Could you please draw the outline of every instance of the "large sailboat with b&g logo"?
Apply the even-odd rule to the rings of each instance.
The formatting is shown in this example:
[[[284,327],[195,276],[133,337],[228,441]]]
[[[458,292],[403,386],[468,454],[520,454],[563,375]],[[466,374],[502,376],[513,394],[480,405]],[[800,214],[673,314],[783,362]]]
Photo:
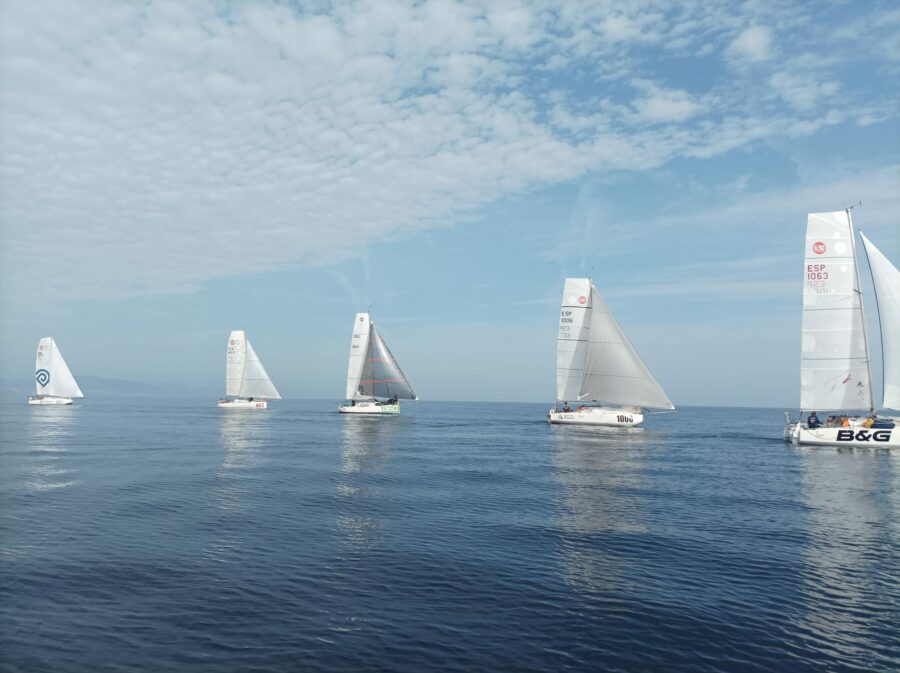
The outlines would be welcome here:
[[[858,249],[862,247],[872,276],[882,346],[883,384],[882,408],[900,409],[900,271],[860,232],[861,246],[857,245],[850,209],[842,211],[809,214],[805,245],[801,363],[801,394],[799,419],[793,421],[786,411],[785,439],[795,444],[882,447],[900,447],[900,430],[897,426],[898,419],[876,413],[863,295],[860,282]]]

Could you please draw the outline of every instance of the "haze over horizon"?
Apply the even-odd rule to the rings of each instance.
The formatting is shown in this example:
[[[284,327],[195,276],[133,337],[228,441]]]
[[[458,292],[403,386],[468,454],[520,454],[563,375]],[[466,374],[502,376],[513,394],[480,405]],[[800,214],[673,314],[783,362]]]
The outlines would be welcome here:
[[[900,130],[896,81],[900,72],[900,10],[894,5],[673,2],[574,2],[205,2],[92,3],[90,12],[62,1],[0,4],[0,371],[5,379],[30,378],[39,337],[54,335],[74,374],[203,387],[223,386],[225,341],[230,330],[243,328],[285,397],[342,397],[353,314],[368,308],[421,399],[551,402],[555,395],[555,338],[564,277],[589,275],[675,405],[713,404],[795,408],[798,404],[802,246],[807,212],[838,210],[861,201],[853,220],[896,265],[900,260]]]

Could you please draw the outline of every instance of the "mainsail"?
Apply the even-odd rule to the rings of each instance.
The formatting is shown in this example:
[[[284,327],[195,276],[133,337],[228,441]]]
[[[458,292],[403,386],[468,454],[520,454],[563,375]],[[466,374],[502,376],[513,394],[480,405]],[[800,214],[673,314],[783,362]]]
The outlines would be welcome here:
[[[52,337],[45,337],[40,340],[36,354],[35,373],[36,395],[41,396],[76,398],[84,397],[60,351]]]
[[[872,399],[862,297],[860,293],[852,226],[848,211],[809,214],[806,234],[803,303],[801,372],[801,409],[855,410],[872,408]]]
[[[257,355],[247,339],[244,330],[231,331],[228,342],[226,358],[226,396],[241,398],[270,399],[282,399]]]
[[[355,318],[349,359],[346,398],[352,400],[370,400],[375,398],[418,399],[384,340],[367,313],[358,313]]]
[[[883,378],[884,390],[882,407],[893,409],[900,409],[900,272],[874,244],[862,235],[874,284],[880,324],[883,361]]]
[[[557,399],[599,402],[632,406],[672,409],[676,408],[656,381],[591,281],[586,278],[567,278],[562,303],[557,352]]]

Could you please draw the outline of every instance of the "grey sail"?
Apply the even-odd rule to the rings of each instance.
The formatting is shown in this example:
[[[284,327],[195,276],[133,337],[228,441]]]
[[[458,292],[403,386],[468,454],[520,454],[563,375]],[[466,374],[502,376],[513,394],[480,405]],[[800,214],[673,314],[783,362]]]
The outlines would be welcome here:
[[[367,351],[358,386],[356,399],[368,397],[406,399],[418,399],[409,383],[374,324],[371,324]]]

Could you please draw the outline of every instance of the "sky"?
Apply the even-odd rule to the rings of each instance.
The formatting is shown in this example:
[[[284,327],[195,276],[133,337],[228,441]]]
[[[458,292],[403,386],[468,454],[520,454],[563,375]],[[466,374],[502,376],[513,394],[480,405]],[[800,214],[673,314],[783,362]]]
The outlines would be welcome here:
[[[38,338],[53,335],[75,374],[223,388],[225,344],[230,329],[244,329],[284,397],[342,398],[353,315],[368,309],[422,400],[554,401],[555,337],[564,277],[589,275],[675,405],[798,406],[802,265],[806,213],[855,207],[853,220],[894,263],[900,262],[900,9],[892,2],[605,2],[596,0],[455,2],[151,1],[1,1],[0,25],[0,376],[30,380]]]

